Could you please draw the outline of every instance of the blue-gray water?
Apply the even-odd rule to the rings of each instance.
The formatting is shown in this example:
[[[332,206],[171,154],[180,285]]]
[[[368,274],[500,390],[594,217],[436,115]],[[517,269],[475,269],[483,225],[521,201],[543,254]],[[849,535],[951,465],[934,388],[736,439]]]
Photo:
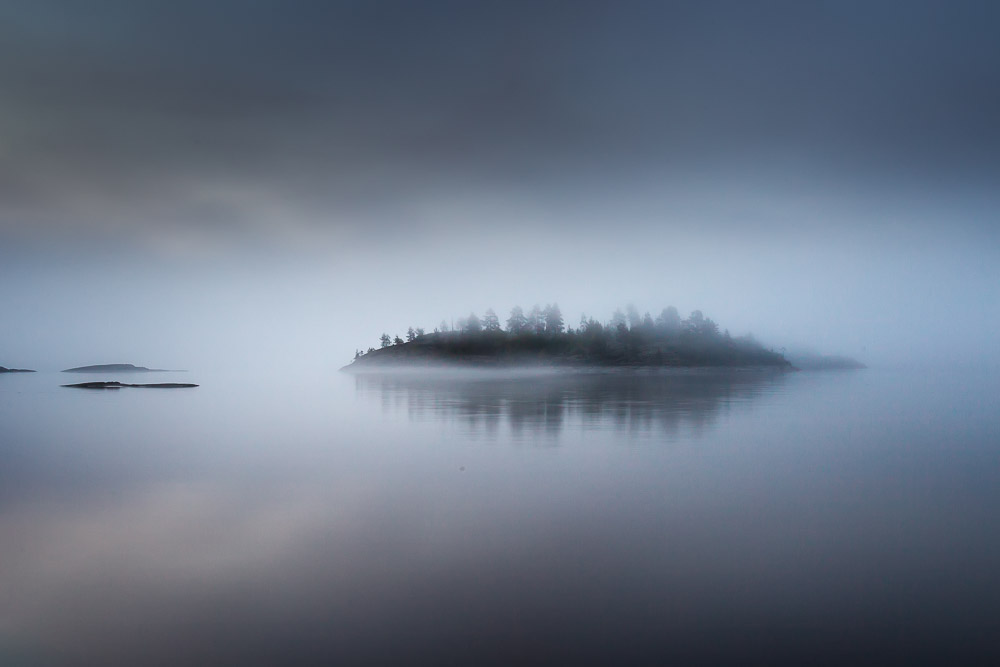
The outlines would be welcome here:
[[[152,375],[136,380],[201,382],[199,389],[90,391],[60,388],[59,383],[111,378],[60,374],[0,375],[0,664],[406,664],[711,662],[983,659],[1000,657],[1000,382],[994,370],[911,371],[871,369],[859,372],[622,374],[494,379],[416,375],[393,379],[332,373],[266,379],[252,376]]]

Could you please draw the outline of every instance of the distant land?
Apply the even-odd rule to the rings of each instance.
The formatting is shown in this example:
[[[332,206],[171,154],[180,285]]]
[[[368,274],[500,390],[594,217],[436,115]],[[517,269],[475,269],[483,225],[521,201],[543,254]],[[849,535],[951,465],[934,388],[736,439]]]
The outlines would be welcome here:
[[[503,329],[496,314],[490,309],[482,319],[473,314],[461,321],[455,330],[448,329],[445,324],[429,334],[420,329],[408,329],[405,340],[384,333],[380,340],[381,347],[356,352],[354,361],[340,370],[352,372],[374,371],[399,366],[419,367],[437,365],[488,367],[531,366],[655,368],[664,367],[769,367],[794,370],[793,365],[780,353],[766,348],[751,336],[733,337],[698,310],[682,321],[675,308],[665,308],[655,321],[649,313],[642,316],[631,306],[625,313],[619,309],[608,323],[582,317],[579,328],[566,327],[557,304],[542,309],[536,306],[527,314],[516,306]]]
[[[840,355],[806,354],[797,353],[787,355],[792,364],[802,370],[847,370],[864,369],[868,367],[865,364],[851,357]]]
[[[117,389],[125,387],[144,388],[190,388],[197,387],[200,385],[185,383],[162,383],[140,384],[131,384],[112,381],[113,382],[88,382],[73,384],[62,385],[63,387],[89,389]]]
[[[19,369],[7,368],[0,365],[0,373],[31,373],[35,372],[34,370],[24,369]]]
[[[136,366],[131,364],[102,364],[100,365],[94,365],[77,367],[63,370],[62,372],[97,373],[98,372],[169,372],[164,369],[152,369],[140,366]]]

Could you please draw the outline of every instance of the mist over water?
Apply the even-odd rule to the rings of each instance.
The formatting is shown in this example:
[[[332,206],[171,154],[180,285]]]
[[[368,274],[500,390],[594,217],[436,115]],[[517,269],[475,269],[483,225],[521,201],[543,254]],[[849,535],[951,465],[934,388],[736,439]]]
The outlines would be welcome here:
[[[68,664],[307,661],[488,663],[673,659],[702,663],[750,657],[779,660],[948,659],[995,656],[1000,581],[993,566],[999,545],[991,510],[997,503],[996,433],[1000,430],[997,375],[985,372],[931,374],[896,371],[801,373],[680,370],[652,373],[529,374],[490,378],[489,374],[321,375],[259,383],[246,376],[198,373],[199,389],[88,391],[58,388],[59,373],[0,377],[0,529],[2,539],[0,654],[32,664]]]
[[[385,332],[397,334],[486,310],[558,302],[573,326],[583,312],[601,320],[629,302],[650,313],[674,304],[684,316],[699,308],[737,335],[750,332],[776,349],[804,345],[877,364],[998,363],[990,332],[1000,326],[998,108],[997,8],[988,3],[923,1],[791,7],[788,3],[638,4],[615,8],[585,1],[570,16],[558,2],[530,8],[504,2],[480,7],[296,3],[295,8],[222,2],[210,13],[184,2],[162,7],[109,2],[94,14],[66,2],[15,2],[3,9],[0,87],[9,108],[0,119],[4,150],[0,154],[0,364],[53,369],[85,363],[128,361],[183,368],[341,366]]]
[[[797,3],[780,0],[680,2],[169,2],[9,0],[0,10],[0,366],[39,372],[0,375],[0,665],[707,663],[996,662],[1000,637],[998,557],[1000,331],[1000,3],[948,0]],[[557,304],[568,328],[587,318],[608,325],[616,310],[701,312],[720,326],[716,344],[750,334],[768,351],[853,356],[869,369],[829,373],[706,369],[470,372],[338,373],[356,354],[415,329],[454,328],[468,317]],[[63,368],[123,362],[184,373],[63,375]],[[197,388],[81,390],[58,385],[91,381],[198,383]],[[608,327],[618,362],[697,359],[658,351],[666,335],[628,357]]]

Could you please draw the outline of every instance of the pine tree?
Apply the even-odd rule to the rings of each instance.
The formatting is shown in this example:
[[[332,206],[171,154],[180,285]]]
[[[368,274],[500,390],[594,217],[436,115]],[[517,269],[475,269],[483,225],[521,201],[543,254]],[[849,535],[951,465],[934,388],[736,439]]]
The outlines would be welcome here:
[[[495,332],[501,330],[499,319],[494,310],[490,307],[486,312],[482,321],[482,329],[488,332]]]
[[[507,321],[507,331],[513,334],[519,334],[523,332],[527,326],[528,322],[520,306],[514,306],[511,311],[510,316]]]
[[[544,322],[545,332],[551,334],[558,334],[563,332],[564,328],[564,321],[560,310],[557,304],[546,305],[544,312]]]
[[[527,317],[527,329],[532,332],[538,334],[543,333],[545,325],[545,323],[541,308],[536,303],[532,308]]]
[[[681,319],[677,310],[674,306],[670,306],[663,309],[661,313],[657,318],[655,323],[657,327],[668,334],[677,332],[681,327]]]

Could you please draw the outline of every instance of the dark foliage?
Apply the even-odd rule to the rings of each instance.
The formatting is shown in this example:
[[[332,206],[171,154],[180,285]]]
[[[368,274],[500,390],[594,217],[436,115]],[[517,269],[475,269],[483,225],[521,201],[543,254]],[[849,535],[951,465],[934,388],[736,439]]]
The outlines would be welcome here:
[[[619,309],[607,324],[583,317],[578,329],[566,328],[558,305],[552,304],[542,308],[535,306],[526,317],[521,307],[515,307],[507,321],[507,331],[500,328],[499,319],[490,308],[482,321],[472,313],[457,331],[439,330],[429,335],[411,328],[405,344],[398,338],[388,347],[383,336],[383,349],[356,357],[356,363],[409,363],[417,361],[437,361],[491,365],[508,365],[526,363],[614,366],[789,366],[782,354],[766,349],[751,336],[733,338],[727,331],[720,334],[719,326],[699,310],[694,311],[687,320],[681,320],[674,307],[665,308],[655,320],[649,313],[643,315],[631,304],[624,313]]]

